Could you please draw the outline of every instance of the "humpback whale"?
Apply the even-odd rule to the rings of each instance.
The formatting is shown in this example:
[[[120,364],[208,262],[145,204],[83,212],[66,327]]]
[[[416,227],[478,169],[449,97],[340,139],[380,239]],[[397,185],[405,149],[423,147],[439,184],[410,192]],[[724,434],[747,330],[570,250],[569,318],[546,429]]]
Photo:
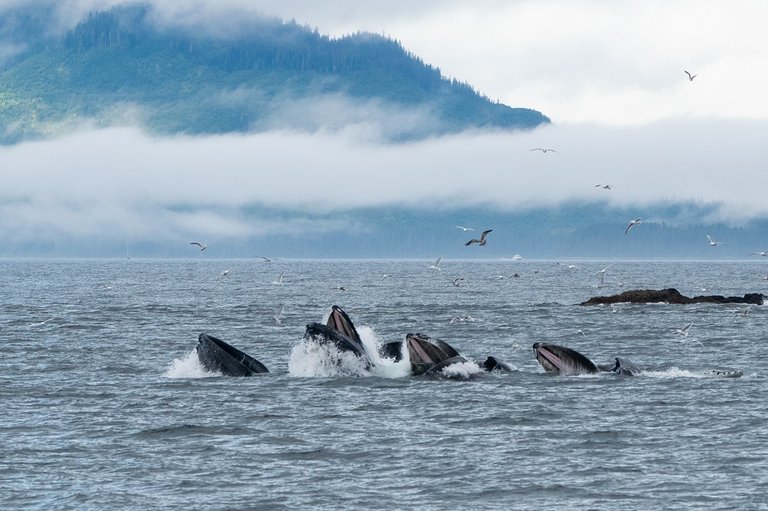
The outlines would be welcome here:
[[[322,343],[332,343],[338,350],[343,351],[352,352],[357,356],[369,362],[369,357],[362,343],[351,339],[339,330],[320,323],[311,323],[306,326],[304,338],[313,340]]]
[[[217,338],[201,333],[196,348],[197,355],[200,362],[208,372],[219,372],[227,376],[250,376],[261,373],[269,373],[267,367],[252,357]]]
[[[406,335],[406,344],[410,358],[412,375],[431,374],[437,374],[444,368],[452,364],[460,362],[467,362],[467,359],[460,355],[454,348],[444,341],[419,333],[414,333]]]
[[[512,366],[492,356],[488,356],[481,366],[485,371],[490,372],[496,372],[509,373],[515,370]]]
[[[536,342],[533,346],[534,354],[540,364],[546,371],[564,375],[592,374],[600,372],[598,367],[588,358],[574,350],[561,346],[545,343]]]
[[[344,335],[352,341],[361,345],[362,347],[362,341],[352,321],[342,308],[333,304],[331,313],[326,323],[327,326],[336,330]]]
[[[616,357],[613,363],[605,364],[598,364],[598,369],[603,372],[611,372],[617,375],[628,376],[632,376],[642,373],[641,369],[629,360],[621,357]]]

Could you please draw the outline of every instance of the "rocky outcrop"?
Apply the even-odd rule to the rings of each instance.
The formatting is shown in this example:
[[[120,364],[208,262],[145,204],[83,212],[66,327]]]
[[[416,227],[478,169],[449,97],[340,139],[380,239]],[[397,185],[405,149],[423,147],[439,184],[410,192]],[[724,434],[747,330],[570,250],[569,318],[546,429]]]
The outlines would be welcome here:
[[[763,305],[764,296],[760,293],[748,293],[741,297],[734,296],[728,297],[720,295],[705,295],[689,297],[683,295],[673,288],[658,290],[630,290],[617,295],[593,297],[579,305],[590,305],[624,303],[660,303],[680,304],[703,303],[731,303]]]

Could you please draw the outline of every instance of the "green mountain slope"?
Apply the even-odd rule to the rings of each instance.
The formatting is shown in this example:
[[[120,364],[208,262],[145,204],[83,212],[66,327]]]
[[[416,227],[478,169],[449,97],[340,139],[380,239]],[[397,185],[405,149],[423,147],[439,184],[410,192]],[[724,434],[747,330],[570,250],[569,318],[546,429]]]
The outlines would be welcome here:
[[[489,100],[466,84],[443,77],[440,71],[407,52],[397,41],[371,34],[358,34],[334,39],[294,23],[271,19],[253,20],[246,29],[228,36],[215,36],[183,26],[162,26],[152,20],[150,7],[136,5],[91,14],[66,34],[40,41],[40,16],[22,17],[8,38],[24,38],[25,48],[0,68],[0,141],[7,143],[58,134],[86,120],[103,126],[130,119],[157,133],[216,133],[256,131],[274,128],[308,130],[355,123],[377,123],[389,126],[383,133],[388,139],[410,139],[477,128],[528,129],[550,120],[535,110],[509,107]],[[24,19],[34,19],[25,32]]]

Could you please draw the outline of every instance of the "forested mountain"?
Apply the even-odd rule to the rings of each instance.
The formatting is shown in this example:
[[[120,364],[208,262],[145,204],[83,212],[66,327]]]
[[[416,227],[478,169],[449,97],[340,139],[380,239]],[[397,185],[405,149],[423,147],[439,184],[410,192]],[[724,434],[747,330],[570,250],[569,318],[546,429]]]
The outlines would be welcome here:
[[[101,125],[136,121],[154,133],[214,133],[260,131],[275,128],[311,131],[354,124],[378,124],[385,138],[403,140],[476,128],[527,129],[550,120],[535,110],[509,107],[484,97],[467,84],[445,78],[437,68],[423,62],[394,40],[366,32],[333,39],[307,27],[276,19],[252,19],[230,33],[156,22],[150,6],[136,4],[88,14],[79,24],[60,34],[49,28],[54,18],[46,6],[6,8],[0,22],[0,141],[6,143],[59,134],[85,121]]]

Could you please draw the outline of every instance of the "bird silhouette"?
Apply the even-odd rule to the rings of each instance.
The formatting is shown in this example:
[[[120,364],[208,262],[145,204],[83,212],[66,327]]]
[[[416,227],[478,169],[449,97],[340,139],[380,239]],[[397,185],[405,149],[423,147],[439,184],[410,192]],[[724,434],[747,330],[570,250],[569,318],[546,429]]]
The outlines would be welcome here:
[[[195,245],[200,247],[200,251],[202,251],[206,250],[207,246],[205,243],[197,242],[190,242],[191,245]]]
[[[627,234],[633,226],[638,224],[642,223],[641,219],[639,218],[637,218],[630,221],[625,231],[625,234]]]
[[[544,148],[539,147],[535,148],[529,150],[531,151],[540,151],[544,153],[551,152],[557,152],[557,151],[551,148]]]
[[[466,246],[477,243],[480,247],[486,245],[486,238],[488,234],[492,232],[492,229],[489,229],[482,232],[479,239],[472,239],[466,242],[465,245]]]
[[[685,70],[684,69],[684,73],[688,76],[689,81],[693,81],[693,80],[697,75],[698,74],[693,74],[693,75],[689,72]]]

